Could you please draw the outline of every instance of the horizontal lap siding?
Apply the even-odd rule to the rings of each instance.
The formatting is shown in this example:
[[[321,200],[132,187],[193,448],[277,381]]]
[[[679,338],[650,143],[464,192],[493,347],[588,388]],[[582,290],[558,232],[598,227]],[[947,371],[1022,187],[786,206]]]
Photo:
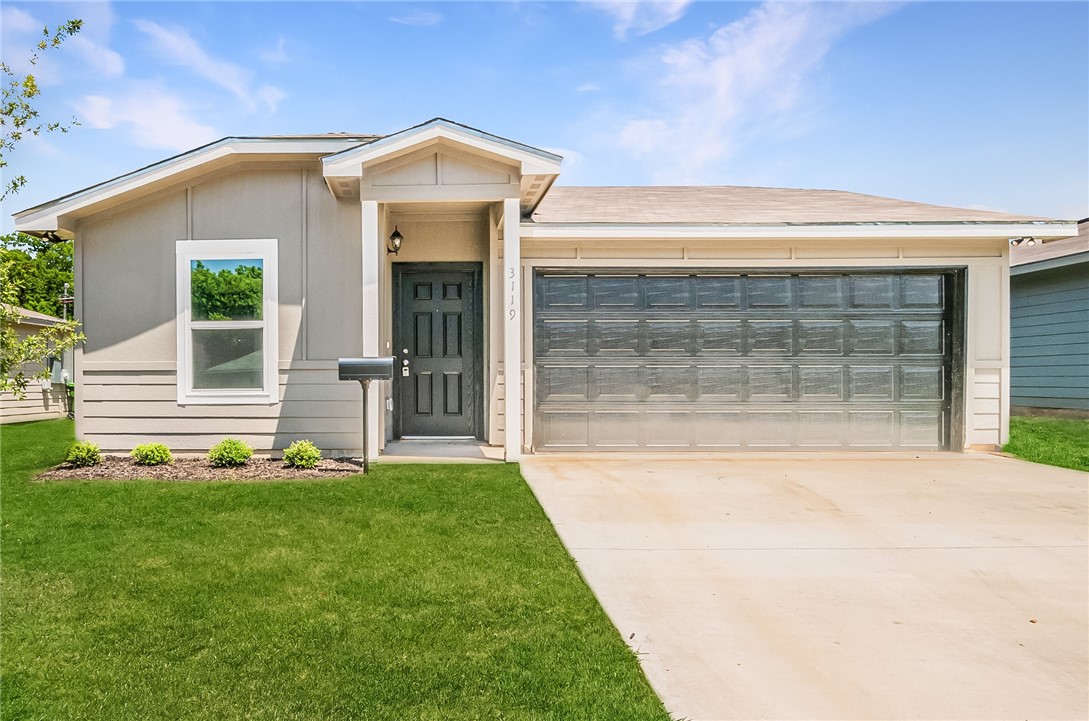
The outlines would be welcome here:
[[[170,371],[85,371],[79,400],[81,436],[98,444],[106,451],[126,451],[140,443],[159,440],[178,452],[202,452],[227,436],[241,438],[260,452],[280,451],[296,439],[309,439],[329,454],[358,454],[361,448],[361,390],[358,384],[338,381],[335,367],[331,363],[329,368],[282,369],[280,375],[280,403],[273,405],[178,405],[176,398],[176,375]]]
[[[1035,273],[1016,275],[1011,278],[1011,404],[1017,406],[1070,409],[1089,409],[1089,262],[1072,266]]]
[[[28,389],[24,398],[19,399],[9,392],[0,393],[0,424],[12,423],[57,418],[65,416],[67,411],[62,387],[55,386],[49,390],[42,390],[37,383],[33,383]]]

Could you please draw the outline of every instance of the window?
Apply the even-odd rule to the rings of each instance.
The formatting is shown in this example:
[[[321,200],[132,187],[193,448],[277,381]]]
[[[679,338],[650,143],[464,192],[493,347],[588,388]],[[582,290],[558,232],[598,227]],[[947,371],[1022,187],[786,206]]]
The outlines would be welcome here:
[[[278,402],[277,305],[277,240],[202,240],[177,242],[178,404],[272,404]]]

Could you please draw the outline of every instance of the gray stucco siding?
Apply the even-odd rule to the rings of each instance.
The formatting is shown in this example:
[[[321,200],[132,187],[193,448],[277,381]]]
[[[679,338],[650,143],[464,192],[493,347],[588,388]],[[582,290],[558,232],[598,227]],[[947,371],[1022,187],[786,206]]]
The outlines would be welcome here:
[[[1068,409],[1089,409],[1089,261],[1063,267],[1035,272],[1025,270],[1011,277],[1011,404],[1015,406]]]

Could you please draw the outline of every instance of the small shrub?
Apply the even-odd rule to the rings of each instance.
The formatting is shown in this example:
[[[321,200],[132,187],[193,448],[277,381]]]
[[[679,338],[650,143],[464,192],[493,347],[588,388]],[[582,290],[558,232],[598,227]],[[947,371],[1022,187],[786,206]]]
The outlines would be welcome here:
[[[252,455],[253,451],[246,443],[240,440],[228,438],[222,441],[211,448],[208,455],[209,460],[213,466],[219,467],[240,466],[246,463]]]
[[[76,467],[86,467],[98,465],[101,461],[100,451],[98,446],[95,443],[87,441],[80,441],[72,445],[66,458],[67,462]]]
[[[173,463],[173,457],[170,450],[166,445],[159,443],[149,443],[136,446],[130,454],[138,465],[149,466],[168,464]]]
[[[315,468],[322,458],[322,453],[310,440],[297,440],[291,444],[284,452],[283,457],[284,463],[291,467],[308,469]]]

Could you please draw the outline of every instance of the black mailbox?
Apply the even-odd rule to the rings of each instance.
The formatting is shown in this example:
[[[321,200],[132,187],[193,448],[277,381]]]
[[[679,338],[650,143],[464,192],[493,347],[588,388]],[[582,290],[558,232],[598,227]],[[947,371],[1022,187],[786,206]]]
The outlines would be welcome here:
[[[371,358],[342,358],[338,359],[339,380],[369,381],[374,380],[393,380],[393,357],[373,357]]]
[[[362,387],[363,397],[363,410],[362,414],[363,428],[363,467],[365,475],[369,470],[367,413],[368,401],[368,386],[372,380],[393,380],[393,357],[373,357],[369,358],[339,358],[338,363],[339,381],[358,381]]]

